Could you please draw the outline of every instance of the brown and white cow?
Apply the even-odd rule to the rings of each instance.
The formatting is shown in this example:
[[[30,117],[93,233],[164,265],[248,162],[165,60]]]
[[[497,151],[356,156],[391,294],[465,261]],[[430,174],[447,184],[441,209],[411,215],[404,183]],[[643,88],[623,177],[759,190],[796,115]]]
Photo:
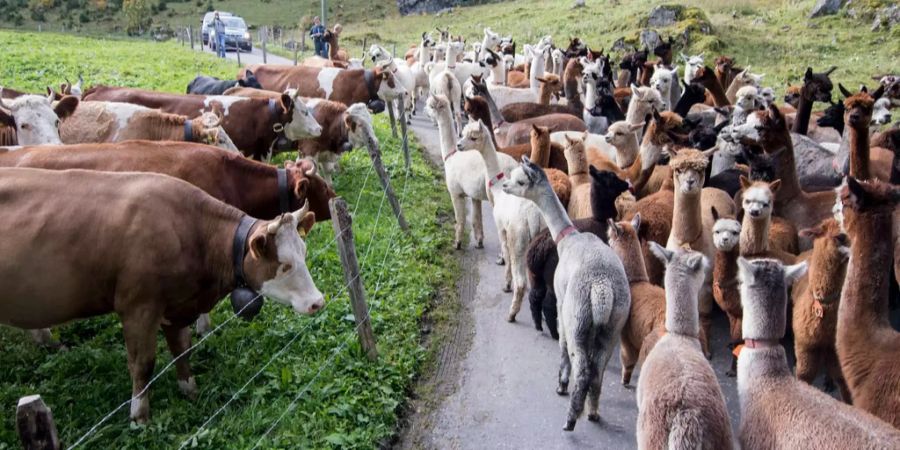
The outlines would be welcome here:
[[[304,138],[319,136],[322,128],[315,120],[305,104],[288,95],[283,95],[277,99],[262,99],[228,96],[211,96],[163,93],[133,88],[98,86],[87,90],[83,95],[84,101],[106,101],[132,103],[174,114],[195,118],[206,112],[221,110],[223,114],[222,126],[237,147],[246,155],[259,159],[267,158],[276,152],[295,149],[294,141]]]
[[[355,148],[364,147],[368,149],[368,145],[379,145],[378,140],[374,133],[371,116],[364,105],[358,104],[348,107],[341,103],[333,101],[312,98],[304,100],[312,112],[317,122],[324,124],[323,132],[317,137],[299,140],[299,155],[315,158],[321,170],[322,176],[331,184],[333,175],[336,170],[337,160],[340,154]],[[273,91],[244,88],[231,88],[225,94],[262,98],[274,98],[283,94]],[[292,90],[286,92],[293,95]]]
[[[245,68],[252,72],[264,89],[281,92],[294,87],[301,97],[320,98],[339,102],[349,106],[355,103],[365,103],[373,112],[378,113],[384,110],[384,102],[399,99],[401,95],[406,94],[405,90],[390,72],[377,68],[371,69],[346,69],[264,64],[265,65],[250,65]],[[239,79],[247,70],[243,70],[238,75]]]
[[[50,171],[38,169],[0,168],[0,210],[0,224],[5,234],[0,244],[0,323],[26,329],[50,327],[78,319],[116,312],[122,323],[132,386],[131,418],[140,424],[149,421],[148,383],[155,367],[157,332],[161,327],[173,355],[185,354],[190,346],[189,324],[241,284],[304,315],[317,312],[325,303],[306,266],[307,247],[297,231],[309,231],[316,218],[305,207],[269,221],[255,219],[235,208],[219,201],[193,185],[169,176],[145,173],[116,173],[80,170]],[[180,389],[191,397],[198,392],[186,356],[175,362]]]
[[[220,124],[222,118],[214,112],[206,112],[194,119],[190,119],[186,116],[166,113],[138,105],[127,103],[96,101],[80,102],[76,111],[61,123],[59,129],[61,139],[64,144],[74,144],[116,142],[139,139],[155,141],[184,141],[211,144],[227,150],[238,152],[237,148]]]
[[[71,96],[66,96],[54,106],[52,103],[53,95],[47,97],[36,95],[21,95],[11,100],[2,98],[3,89],[0,87],[0,145],[24,145],[61,144],[58,128],[60,120],[67,117],[73,113],[79,104],[78,98]]]

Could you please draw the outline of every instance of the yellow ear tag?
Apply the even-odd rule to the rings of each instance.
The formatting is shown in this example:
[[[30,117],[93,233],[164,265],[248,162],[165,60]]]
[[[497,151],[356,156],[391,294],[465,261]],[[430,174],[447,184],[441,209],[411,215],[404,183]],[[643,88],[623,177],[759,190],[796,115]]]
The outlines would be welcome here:
[[[303,239],[305,239],[306,238],[308,233],[307,233],[305,229],[301,227],[298,227],[297,230],[299,236]]]
[[[740,353],[744,346],[743,344],[739,344],[735,346],[732,352],[735,358],[739,358]]]

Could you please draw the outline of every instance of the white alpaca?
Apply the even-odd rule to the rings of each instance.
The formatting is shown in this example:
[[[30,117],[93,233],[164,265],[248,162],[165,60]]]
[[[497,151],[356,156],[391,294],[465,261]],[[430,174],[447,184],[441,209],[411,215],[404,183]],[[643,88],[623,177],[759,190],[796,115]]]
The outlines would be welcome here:
[[[764,102],[764,105],[767,109],[769,105],[774,103],[776,99],[776,95],[774,89],[770,87],[763,87],[759,89],[759,94],[762,98]]]
[[[390,72],[400,84],[408,93],[404,98],[405,110],[414,115],[419,91],[415,75],[404,59],[403,61],[396,58],[384,48],[374,43],[370,48],[369,55],[381,70]],[[409,124],[409,117],[406,118]]]
[[[704,66],[703,52],[698,55],[688,56],[682,53],[681,52],[680,56],[685,63],[684,77],[683,78],[684,82],[689,85],[693,79],[696,73],[699,68]]]
[[[753,74],[749,72],[750,67],[747,68],[734,77],[733,81],[727,89],[726,96],[731,103],[735,104],[739,89],[749,86],[752,86],[759,89],[761,79],[764,77],[764,74]]]
[[[872,115],[871,124],[876,125],[883,125],[889,123],[892,117],[890,112],[891,100],[887,97],[882,97],[875,101]]]
[[[533,207],[537,207],[547,223],[560,257],[553,282],[557,300],[561,355],[558,394],[567,394],[570,372],[574,374],[575,383],[564,429],[571,432],[588,401],[588,420],[599,422],[599,400],[605,368],[619,342],[621,332],[631,308],[631,297],[628,280],[622,263],[610,247],[594,234],[578,232],[551,188],[548,178],[542,169],[523,157],[523,162],[503,184],[502,193],[509,198],[517,199]]]
[[[665,105],[665,110],[671,111],[677,103],[679,95],[677,75],[677,65],[672,69],[668,69],[662,66],[657,66],[651,78],[650,84],[659,94]]]
[[[539,94],[540,84],[539,77],[542,77],[545,71],[545,64],[548,52],[549,52],[549,44],[539,45],[529,49],[528,55],[531,59],[529,75],[529,85],[536,99]]]
[[[484,179],[488,190],[493,199],[493,214],[501,245],[501,252],[506,261],[506,292],[513,291],[513,297],[507,320],[513,323],[521,307],[528,281],[525,257],[529,243],[545,226],[538,207],[532,202],[504,193],[501,184],[509,174],[509,167],[516,164],[512,157],[503,153],[498,154],[491,138],[491,131],[480,120],[468,124],[463,130],[462,137],[457,144],[458,150],[474,149],[480,153],[484,161],[486,170]]]
[[[466,48],[463,42],[451,42],[447,44],[446,57],[446,61],[436,62],[431,72],[430,81],[433,85],[436,76],[445,70],[451,72],[456,78],[460,87],[473,75],[487,76],[488,72],[484,64],[480,62],[458,62],[457,60]]]
[[[605,142],[613,147],[615,158],[613,159],[620,168],[624,169],[630,167],[635,161],[640,151],[640,147],[635,132],[644,127],[644,123],[634,124],[630,124],[625,121],[619,121],[612,124],[604,137]]]
[[[583,100],[585,107],[582,113],[582,118],[589,131],[594,134],[605,134],[609,126],[608,119],[604,116],[596,116],[590,111],[598,104],[599,94],[597,84],[602,77],[601,61],[591,62],[583,57],[580,60],[583,67],[582,74],[582,82],[584,89],[584,96]]]
[[[631,89],[632,93],[626,114],[626,122],[632,125],[640,124],[644,123],[647,115],[651,113],[654,108],[658,111],[663,111],[665,105],[661,97],[657,91],[650,87],[643,86],[639,87],[632,84]],[[638,129],[635,133],[639,142],[642,137],[642,129]]]
[[[552,50],[551,55],[550,61],[552,62],[552,67],[551,71],[562,79],[564,74],[565,66],[565,55],[561,49],[556,48]]]
[[[484,36],[475,55],[474,61],[478,61],[481,60],[487,50],[492,50],[496,51],[499,47],[501,43],[501,38],[499,34],[492,31],[489,27],[483,29]]]

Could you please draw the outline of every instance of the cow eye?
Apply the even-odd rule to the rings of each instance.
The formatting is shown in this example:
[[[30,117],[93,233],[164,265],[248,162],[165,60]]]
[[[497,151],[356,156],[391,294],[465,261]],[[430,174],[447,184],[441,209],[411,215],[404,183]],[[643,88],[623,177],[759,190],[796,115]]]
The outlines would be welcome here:
[[[290,264],[282,264],[281,268],[283,273],[288,272],[290,272],[292,269],[292,265]]]
[[[22,124],[21,127],[22,130],[27,130],[31,129],[31,125],[26,123],[27,124]]]

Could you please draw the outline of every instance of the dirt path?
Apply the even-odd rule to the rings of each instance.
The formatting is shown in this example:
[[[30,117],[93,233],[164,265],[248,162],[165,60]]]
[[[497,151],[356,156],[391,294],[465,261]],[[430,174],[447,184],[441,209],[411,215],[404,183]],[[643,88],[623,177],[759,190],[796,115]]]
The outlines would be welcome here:
[[[546,332],[540,333],[534,329],[527,304],[523,306],[516,323],[507,323],[505,319],[512,294],[502,293],[503,268],[494,264],[499,248],[497,233],[492,219],[491,206],[485,202],[483,208],[485,235],[485,249],[475,249],[471,245],[460,252],[463,274],[458,288],[463,317],[457,326],[470,328],[471,340],[448,339],[439,353],[456,355],[441,359],[429,389],[445,394],[434,408],[414,413],[399,444],[400,448],[458,448],[462,449],[533,448],[549,449],[584,448],[634,448],[637,411],[633,390],[624,388],[620,382],[621,368],[618,355],[614,356],[605,373],[601,398],[601,424],[592,423],[583,418],[578,423],[574,432],[562,432],[569,397],[559,397],[555,392],[559,354],[558,344]],[[717,350],[712,363],[726,397],[729,411],[736,431],[739,409],[735,381],[723,375],[730,362],[730,355],[723,349],[728,325],[721,316],[715,323],[713,348]],[[412,130],[435,162],[440,164],[440,149],[436,128],[421,114],[413,119]],[[469,351],[464,353],[457,349],[458,344]],[[632,383],[636,384],[639,374],[637,370]]]

